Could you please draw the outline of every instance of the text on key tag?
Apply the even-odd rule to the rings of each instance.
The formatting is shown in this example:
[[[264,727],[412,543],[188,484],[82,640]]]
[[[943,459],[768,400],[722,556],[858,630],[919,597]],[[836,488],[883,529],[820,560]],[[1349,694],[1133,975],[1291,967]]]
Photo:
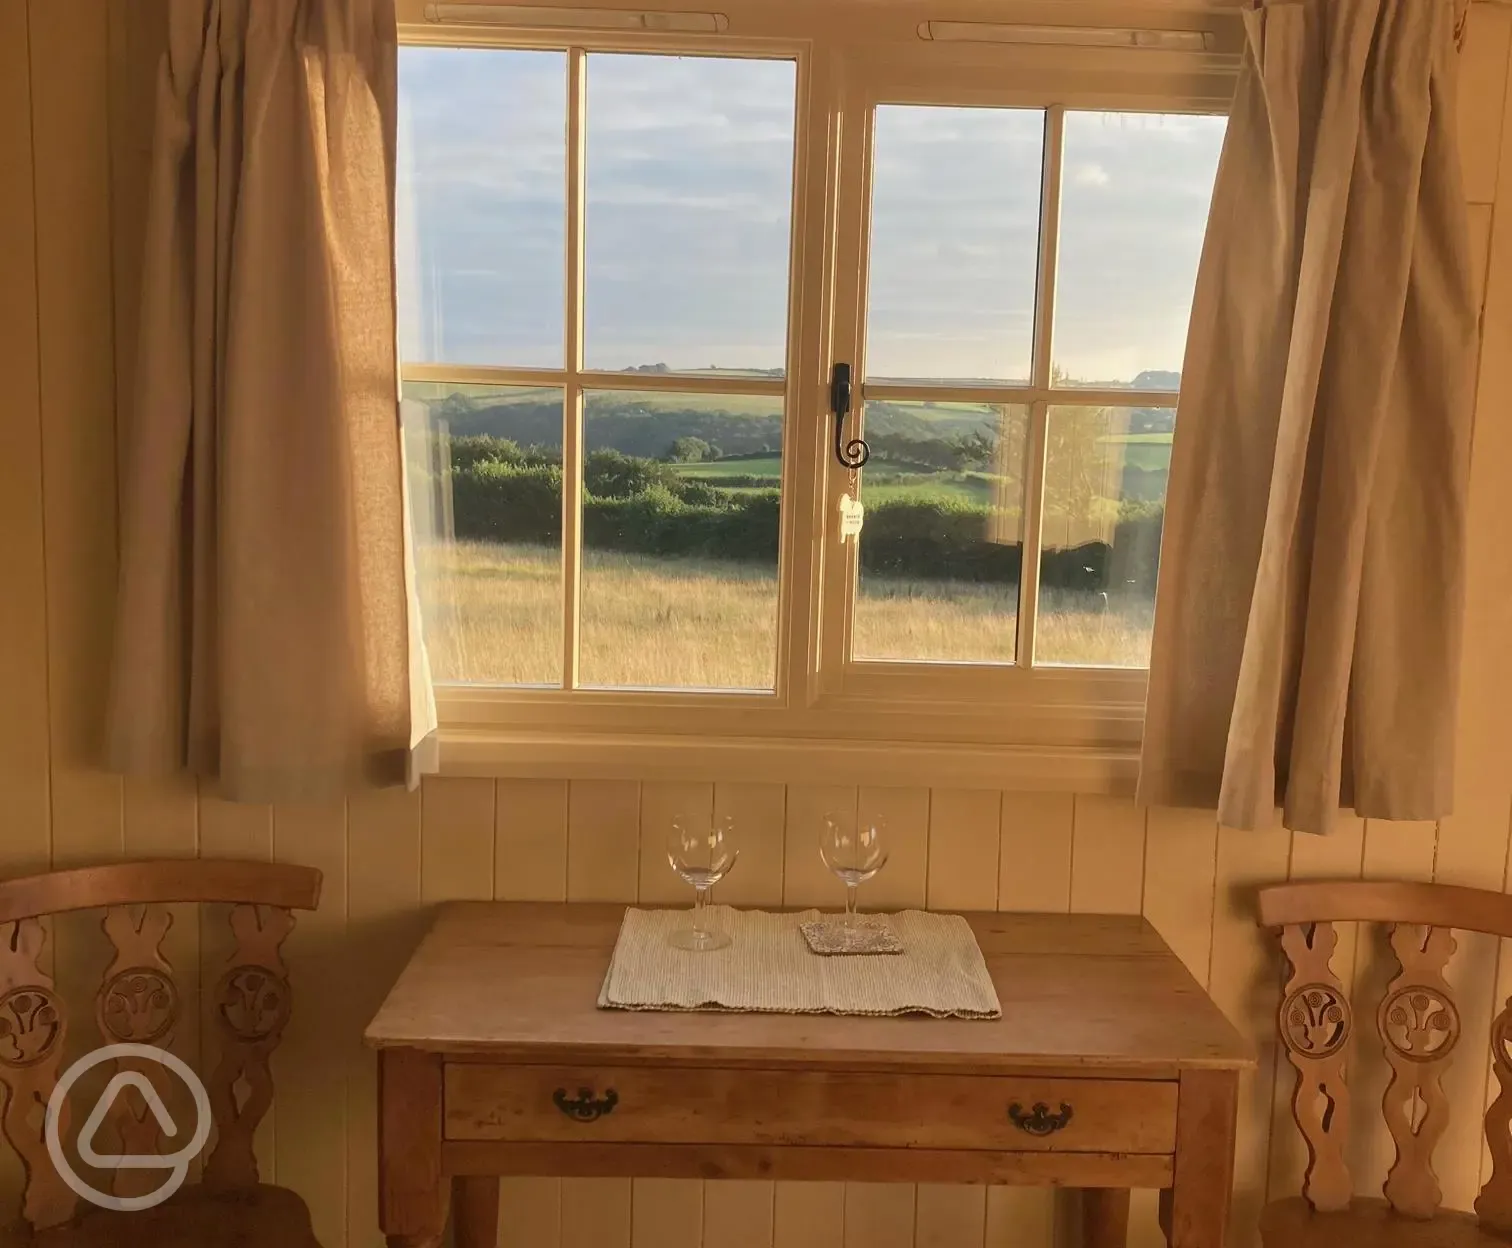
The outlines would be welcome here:
[[[840,536],[842,540],[847,540],[860,534],[864,521],[865,506],[857,499],[845,494],[840,500],[839,506],[840,516]]]

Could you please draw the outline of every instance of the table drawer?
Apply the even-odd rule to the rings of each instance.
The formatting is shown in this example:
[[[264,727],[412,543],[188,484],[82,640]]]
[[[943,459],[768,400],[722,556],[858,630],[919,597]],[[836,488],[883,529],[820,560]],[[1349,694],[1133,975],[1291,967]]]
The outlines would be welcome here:
[[[856,1146],[1047,1151],[1170,1153],[1174,1149],[1177,1091],[1175,1082],[1069,1079],[651,1067],[605,1068],[449,1063],[445,1071],[445,1138],[460,1141],[622,1142]]]

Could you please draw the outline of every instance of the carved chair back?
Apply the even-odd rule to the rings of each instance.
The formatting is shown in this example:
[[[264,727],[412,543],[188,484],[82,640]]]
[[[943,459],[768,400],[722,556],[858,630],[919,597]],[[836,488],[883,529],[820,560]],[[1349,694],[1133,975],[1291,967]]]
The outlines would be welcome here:
[[[173,921],[169,903],[227,903],[234,949],[213,989],[213,1021],[220,1040],[218,1062],[206,1081],[215,1135],[202,1172],[204,1185],[222,1190],[254,1186],[259,1182],[252,1138],[274,1095],[268,1061],[290,1016],[291,994],[280,947],[294,925],[293,910],[318,906],[321,873],[306,867],[240,861],[176,860],[123,863],[0,881],[0,1083],[6,1094],[0,1127],[26,1169],[23,1217],[38,1231],[68,1221],[76,1211],[76,1195],[52,1163],[45,1135],[46,1108],[58,1083],[70,1019],[50,971],[46,917],[66,912],[99,908],[114,953],[94,997],[95,1022],[103,1045],[129,1043],[168,1050],[180,1020],[182,995],[161,945]],[[137,1112],[131,1095],[119,1095],[105,1112],[127,1154],[158,1154],[163,1135],[154,1112]],[[170,1098],[172,1078],[159,1062],[121,1056],[105,1064],[117,1075],[130,1072],[139,1090],[145,1078],[162,1101]],[[162,1173],[122,1168],[113,1172],[114,1196],[131,1196],[158,1186]],[[57,1120],[66,1130],[69,1115],[65,1089]]]
[[[1432,1165],[1432,1153],[1448,1124],[1450,1111],[1441,1080],[1452,1059],[1481,1061],[1482,1048],[1461,1055],[1461,1015],[1444,972],[1456,948],[1455,929],[1512,938],[1512,896],[1480,890],[1420,883],[1344,881],[1289,884],[1260,890],[1260,924],[1281,930],[1281,944],[1291,967],[1278,1014],[1279,1038],[1297,1074],[1292,1113],[1310,1149],[1303,1194],[1315,1210],[1328,1213],[1349,1207],[1354,1184],[1347,1163],[1351,1110],[1347,1079],[1356,1024],[1349,994],[1331,966],[1339,921],[1386,923],[1398,969],[1375,1008],[1374,1029],[1392,1073],[1381,1106],[1397,1152],[1384,1186],[1384,1197],[1399,1214],[1418,1219],[1433,1218],[1443,1199]],[[1512,1004],[1511,1000],[1492,1023],[1490,1054],[1501,1091],[1485,1115],[1485,1132],[1494,1167],[1474,1206],[1482,1228],[1500,1235],[1512,1234]]]

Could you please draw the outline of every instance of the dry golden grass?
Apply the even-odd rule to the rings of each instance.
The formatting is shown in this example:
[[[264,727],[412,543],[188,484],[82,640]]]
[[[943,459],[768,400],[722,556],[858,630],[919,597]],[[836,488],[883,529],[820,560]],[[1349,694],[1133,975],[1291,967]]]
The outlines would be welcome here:
[[[771,689],[774,679],[777,587],[775,573],[748,563],[585,552],[583,569],[579,674],[583,685]],[[435,546],[421,552],[421,584],[432,670],[440,681],[557,685],[561,674],[560,566],[558,553],[541,547],[459,543],[455,547]],[[854,651],[859,658],[1005,662],[1013,660],[1017,587],[867,577],[855,615]],[[1152,609],[1146,601],[1107,609],[1096,594],[1044,594],[1037,642],[1040,661],[1113,666],[1143,663],[1148,655]]]

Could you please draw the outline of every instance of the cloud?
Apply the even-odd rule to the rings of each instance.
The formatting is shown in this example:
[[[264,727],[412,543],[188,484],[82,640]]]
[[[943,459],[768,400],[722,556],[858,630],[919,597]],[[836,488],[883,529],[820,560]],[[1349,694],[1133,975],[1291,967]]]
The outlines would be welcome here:
[[[1111,183],[1111,176],[1105,168],[1099,164],[1080,164],[1072,171],[1071,180],[1075,185],[1086,187],[1105,187]]]

